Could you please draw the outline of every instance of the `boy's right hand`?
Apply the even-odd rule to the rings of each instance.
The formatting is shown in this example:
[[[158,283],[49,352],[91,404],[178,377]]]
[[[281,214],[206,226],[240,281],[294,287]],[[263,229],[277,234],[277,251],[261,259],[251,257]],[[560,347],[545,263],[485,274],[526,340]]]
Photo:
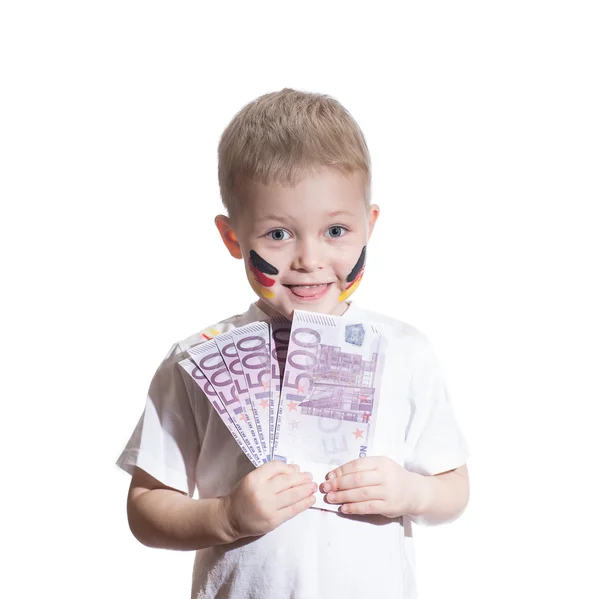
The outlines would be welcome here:
[[[225,521],[232,542],[241,538],[262,535],[271,531],[287,520],[311,507],[316,501],[315,494],[318,485],[312,481],[312,474],[299,471],[299,467],[274,460],[259,467],[240,480],[230,494],[221,498]]]

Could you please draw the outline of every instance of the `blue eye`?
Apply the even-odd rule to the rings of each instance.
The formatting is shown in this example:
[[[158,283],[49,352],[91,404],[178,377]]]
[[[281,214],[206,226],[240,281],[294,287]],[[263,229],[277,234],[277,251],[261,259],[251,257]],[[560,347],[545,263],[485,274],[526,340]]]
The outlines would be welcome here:
[[[344,227],[339,225],[335,225],[328,228],[328,230],[329,236],[334,238],[343,236],[347,231],[348,230]]]
[[[282,229],[276,229],[267,233],[267,237],[275,241],[281,241],[285,240],[289,238],[289,234],[288,232]],[[285,235],[288,235],[288,237],[285,237]]]

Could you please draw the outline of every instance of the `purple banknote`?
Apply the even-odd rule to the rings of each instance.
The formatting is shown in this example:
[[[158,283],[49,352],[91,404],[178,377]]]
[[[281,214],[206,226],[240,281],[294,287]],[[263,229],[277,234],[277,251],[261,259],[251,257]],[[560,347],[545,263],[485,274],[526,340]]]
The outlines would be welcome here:
[[[378,325],[353,321],[345,318],[295,310],[292,325],[281,393],[281,414],[275,442],[275,454],[286,461],[299,463],[304,468],[310,468],[314,475],[321,477],[330,469],[353,459],[367,455],[374,431],[386,342],[382,330]]]
[[[229,332],[217,335],[214,339],[229,373],[236,388],[237,395],[241,403],[248,420],[251,426],[255,431],[260,444],[260,457],[270,459],[269,452],[268,431],[262,427],[257,407],[252,400],[248,389],[244,371],[241,365],[241,360],[236,349],[233,335]]]
[[[232,379],[214,338],[193,348],[188,351],[192,361],[196,364],[211,384],[234,423],[242,439],[247,445],[259,464],[266,462],[266,456],[263,456],[257,432],[252,425],[253,416],[249,416],[238,396],[238,388]]]
[[[284,317],[281,316],[272,318],[269,322],[271,331],[271,350],[270,354],[271,372],[271,397],[273,398],[274,410],[274,427],[273,440],[278,437],[277,429],[279,425],[281,416],[281,409],[283,405],[280,401],[281,387],[288,348],[292,322]],[[273,441],[272,445],[274,448],[275,444]]]
[[[266,431],[265,438],[268,443],[268,456],[272,456],[272,435],[273,435],[271,413],[273,412],[273,399],[271,395],[270,372],[271,361],[270,356],[270,332],[269,325],[265,322],[256,322],[232,330],[231,333],[235,343],[236,350],[240,359],[251,401],[256,410],[258,421],[263,431]]]
[[[260,465],[258,458],[254,455],[247,443],[240,435],[238,428],[226,409],[218,393],[213,387],[207,378],[193,361],[188,358],[178,363],[190,376],[202,390],[228,429],[234,439],[251,462],[256,466]]]

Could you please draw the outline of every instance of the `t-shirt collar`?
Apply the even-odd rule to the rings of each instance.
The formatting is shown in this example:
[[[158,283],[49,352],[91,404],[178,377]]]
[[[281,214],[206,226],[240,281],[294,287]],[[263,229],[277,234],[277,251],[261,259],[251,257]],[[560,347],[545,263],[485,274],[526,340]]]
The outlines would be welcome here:
[[[250,322],[255,321],[265,321],[271,318],[254,303],[251,303],[247,312],[247,316]],[[352,316],[356,309],[354,302],[351,300],[347,302],[349,305],[345,312],[343,313],[342,317]]]

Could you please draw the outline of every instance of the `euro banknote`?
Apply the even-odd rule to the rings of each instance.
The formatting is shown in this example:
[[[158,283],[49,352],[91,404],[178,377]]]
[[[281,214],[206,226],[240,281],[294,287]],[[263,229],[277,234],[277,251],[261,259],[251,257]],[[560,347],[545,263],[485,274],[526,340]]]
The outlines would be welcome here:
[[[272,454],[272,421],[274,417],[272,413],[272,403],[270,377],[270,334],[269,323],[260,321],[252,323],[232,330],[231,332],[243,372],[251,401],[256,410],[258,420],[267,444],[267,460]]]
[[[236,348],[234,336],[230,332],[226,332],[215,337],[214,340],[218,348],[227,369],[235,386],[238,398],[245,409],[250,427],[253,431],[252,434],[253,438],[258,438],[259,444],[259,451],[261,459],[266,458],[270,459],[268,431],[263,428],[256,404],[252,400],[248,388],[244,370]]]
[[[373,441],[385,355],[386,341],[383,329],[377,324],[355,321],[348,318],[296,310],[292,322],[282,316],[251,323],[222,334],[189,350],[189,358],[179,363],[201,388],[246,456],[257,466],[272,459],[299,464],[303,470],[311,471],[315,480],[322,480],[328,471],[353,459],[368,455]],[[337,511],[338,506],[326,505],[318,492],[316,507]]]
[[[240,435],[238,428],[226,409],[217,392],[197,365],[191,359],[187,358],[179,362],[179,364],[202,390],[238,445],[246,456],[257,468],[261,463],[253,453],[245,440]]]
[[[225,409],[233,421],[242,439],[248,447],[254,458],[260,463],[267,461],[266,456],[262,455],[257,429],[251,423],[254,417],[252,413],[240,399],[238,395],[238,389],[232,378],[214,338],[189,350],[190,357],[209,381]]]

